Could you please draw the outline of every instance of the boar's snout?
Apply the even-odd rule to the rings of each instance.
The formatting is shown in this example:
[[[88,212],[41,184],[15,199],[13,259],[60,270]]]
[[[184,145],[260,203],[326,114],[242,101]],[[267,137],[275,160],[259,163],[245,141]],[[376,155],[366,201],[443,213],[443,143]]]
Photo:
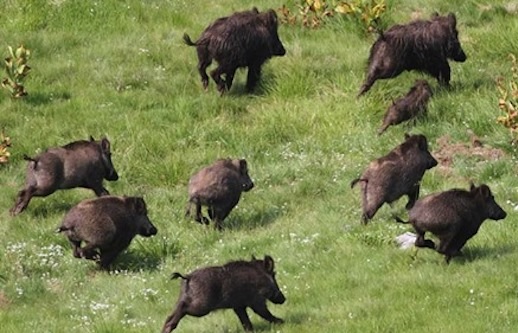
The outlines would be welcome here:
[[[286,53],[286,51],[284,47],[280,41],[279,41],[276,46],[274,50],[273,55],[278,56],[284,56]]]
[[[429,153],[427,164],[427,169],[431,169],[436,166],[438,165],[438,161],[430,154]]]
[[[279,289],[278,289],[276,293],[270,298],[270,302],[271,301],[275,304],[283,304],[286,300],[285,296],[282,293]]]
[[[114,168],[111,168],[105,178],[106,180],[111,181],[117,181],[119,179],[119,175],[118,174]]]
[[[493,219],[494,220],[501,220],[506,218],[507,214],[496,202],[494,202],[490,205],[489,214],[489,218]]]
[[[252,180],[249,180],[247,181],[242,184],[242,188],[244,192],[247,192],[254,188],[255,185],[254,184]]]
[[[139,232],[139,234],[143,236],[144,237],[149,237],[153,236],[157,234],[157,229],[151,222],[147,217],[142,217],[140,223],[141,221],[141,226]]]
[[[453,58],[454,61],[461,62],[465,62],[467,58],[467,57],[464,51],[460,48]]]

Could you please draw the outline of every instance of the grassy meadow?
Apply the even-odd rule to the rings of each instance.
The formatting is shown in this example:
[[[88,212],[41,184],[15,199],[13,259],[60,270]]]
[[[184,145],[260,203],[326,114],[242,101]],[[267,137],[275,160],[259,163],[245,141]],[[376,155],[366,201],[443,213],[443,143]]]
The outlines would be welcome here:
[[[239,10],[277,8],[286,3],[294,9],[298,1],[266,0],[262,1],[110,0],[6,0],[0,12],[0,54],[6,58],[8,45],[16,47],[21,43],[33,52],[28,64],[33,68],[25,83],[29,96],[13,101],[5,90],[0,91],[0,126],[12,140],[10,163],[0,166],[0,331],[6,333],[31,332],[159,332],[177,300],[180,282],[168,278],[173,271],[186,273],[199,267],[270,254],[276,261],[277,280],[288,301],[282,305],[267,305],[273,314],[286,320],[283,325],[271,325],[249,310],[251,320],[257,332],[515,332],[518,325],[518,231],[517,152],[508,130],[497,123],[499,94],[494,80],[501,76],[511,77],[509,54],[518,52],[518,2],[511,0],[388,0],[385,24],[405,23],[416,17],[427,18],[433,12],[456,14],[460,39],[468,58],[465,63],[452,63],[452,89],[442,89],[433,78],[417,72],[406,72],[394,79],[377,81],[366,96],[355,98],[363,79],[369,49],[377,36],[363,33],[353,21],[335,18],[319,29],[310,30],[299,25],[281,25],[278,32],[288,53],[265,64],[259,88],[252,94],[245,93],[246,70],[238,70],[231,91],[221,98],[212,80],[208,92],[203,91],[197,69],[196,50],[181,43],[184,32],[196,39],[211,21]],[[91,190],[77,189],[57,192],[45,198],[34,198],[25,212],[13,218],[8,213],[25,178],[24,154],[33,156],[47,148],[90,137],[108,136],[112,144],[112,159],[121,179],[104,185],[114,195],[142,195],[148,204],[149,216],[159,230],[155,238],[136,237],[126,252],[119,256],[110,272],[100,271],[92,261],[74,259],[66,237],[54,232],[66,212],[81,200],[95,196]],[[424,174],[421,196],[455,187],[468,188],[470,180],[488,184],[509,216],[502,222],[487,221],[465,247],[463,256],[446,265],[442,256],[430,250],[400,250],[393,239],[412,228],[392,221],[393,213],[406,217],[404,197],[392,206],[384,205],[368,226],[361,225],[360,188],[350,189],[350,181],[359,176],[371,160],[378,158],[403,141],[404,132],[426,134],[433,153],[448,157],[446,162]],[[221,157],[246,157],[256,188],[245,194],[225,222],[223,233],[184,219],[189,176]],[[434,90],[427,117],[389,128],[383,136],[376,135],[386,108],[419,78],[427,78]],[[177,332],[242,332],[242,327],[233,311],[225,309],[200,318],[186,317],[178,324]],[[474,135],[484,144],[479,150],[470,146]]]

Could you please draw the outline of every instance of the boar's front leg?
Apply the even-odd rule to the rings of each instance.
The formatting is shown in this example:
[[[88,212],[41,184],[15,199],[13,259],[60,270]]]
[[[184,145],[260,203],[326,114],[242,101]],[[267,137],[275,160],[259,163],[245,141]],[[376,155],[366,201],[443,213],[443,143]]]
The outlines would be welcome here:
[[[248,92],[252,92],[256,86],[261,74],[261,64],[254,63],[249,65],[248,70],[246,86],[246,88]]]
[[[256,313],[264,319],[272,323],[282,323],[285,322],[281,319],[274,316],[273,315],[268,309],[265,302],[261,303],[255,304],[250,308]]]
[[[110,195],[109,191],[105,188],[103,187],[102,182],[98,182],[96,183],[87,185],[86,187],[92,189],[96,195],[97,197]]]
[[[245,308],[234,308],[234,311],[238,317],[245,331],[252,331],[253,329],[253,327]]]
[[[408,198],[408,201],[405,207],[408,211],[409,210],[412,208],[419,197],[420,185],[421,184],[417,183],[416,184],[415,183],[407,194]]]
[[[440,84],[444,86],[449,86],[449,84],[451,77],[451,70],[449,65],[446,59],[445,60],[440,62],[434,67],[427,69],[427,70],[431,75],[435,77]]]

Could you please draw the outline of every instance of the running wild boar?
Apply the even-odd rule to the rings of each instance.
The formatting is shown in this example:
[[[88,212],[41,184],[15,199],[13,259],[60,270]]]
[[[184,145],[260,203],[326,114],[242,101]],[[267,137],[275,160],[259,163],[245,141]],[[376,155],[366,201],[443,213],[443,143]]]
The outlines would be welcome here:
[[[506,218],[506,212],[497,204],[489,187],[484,184],[477,187],[471,183],[470,190],[454,189],[439,193],[429,195],[417,201],[414,206],[409,212],[409,220],[417,234],[415,246],[436,249],[438,253],[443,254],[448,264],[453,256],[461,255],[461,250],[468,240],[477,233],[481,225],[486,219],[498,220]],[[433,234],[441,241],[437,249],[433,241],[425,238],[426,231]]]
[[[373,218],[378,209],[385,203],[391,203],[397,200],[404,195],[408,196],[408,202],[405,208],[410,209],[419,197],[420,182],[426,170],[430,169],[436,166],[437,162],[429,152],[427,140],[424,135],[411,135],[405,134],[405,141],[384,156],[371,162],[360,178],[355,179],[351,183],[351,189],[359,182],[361,186],[362,200],[362,220],[365,225],[369,220]]]
[[[211,71],[210,75],[216,83],[218,91],[223,94],[226,90],[230,90],[236,70],[241,67],[248,67],[248,73],[246,87],[248,91],[253,91],[260,77],[261,67],[264,62],[274,56],[284,56],[286,51],[278,35],[278,22],[276,12],[272,9],[261,13],[254,7],[251,11],[237,12],[227,17],[220,18],[206,28],[198,40],[194,43],[186,33],[183,38],[185,43],[190,46],[196,46],[198,58],[198,69],[204,89],[208,89],[209,79],[206,73],[206,68],[211,64],[213,59],[218,62],[218,67]],[[221,76],[226,75],[224,80]]]
[[[147,238],[157,234],[157,230],[147,216],[147,206],[142,197],[110,196],[104,196],[99,198],[83,200],[69,211],[64,218],[57,232],[63,232],[67,237],[73,248],[73,255],[77,258],[83,258],[97,261],[101,268],[107,269],[120,252],[126,249],[137,234]]]
[[[116,181],[119,177],[112,163],[109,140],[105,137],[97,141],[91,136],[89,141],[85,140],[76,141],[61,147],[51,148],[33,158],[27,156],[23,158],[29,161],[27,168],[25,186],[18,194],[15,204],[10,211],[13,216],[23,211],[28,205],[33,196],[45,197],[60,189],[69,189],[79,187],[92,189],[97,196],[109,195],[108,190],[102,186],[103,179],[110,181]]]
[[[174,310],[167,318],[161,333],[168,333],[175,329],[182,318],[186,315],[201,317],[217,309],[233,309],[246,331],[252,331],[253,327],[246,310],[249,307],[260,316],[271,323],[282,323],[283,320],[272,315],[266,305],[267,299],[276,304],[283,304],[286,299],[279,288],[275,277],[274,260],[268,254],[262,261],[254,258],[250,261],[238,261],[230,262],[222,266],[207,267],[196,270],[185,276],[178,273],[173,273],[172,278],[183,278],[180,295]]]
[[[467,58],[461,46],[456,25],[456,17],[452,12],[445,16],[434,14],[430,20],[417,20],[404,25],[396,25],[381,34],[371,48],[370,53],[366,78],[359,92],[359,96],[368,91],[376,80],[396,77],[406,70],[418,70],[429,74],[437,79],[440,84],[449,85],[450,77],[450,67],[448,63],[448,58],[458,62],[464,62]]]
[[[377,133],[381,135],[389,126],[398,124],[416,117],[420,114],[425,113],[427,104],[432,95],[432,91],[430,86],[426,80],[417,80],[415,84],[406,95],[399,98],[391,105],[385,114],[382,126]]]
[[[245,159],[220,159],[213,164],[204,168],[191,177],[188,187],[189,198],[186,212],[186,216],[193,216],[192,211],[192,204],[195,204],[195,210],[194,218],[196,222],[208,224],[209,219],[202,215],[202,205],[207,206],[209,218],[214,222],[217,229],[221,230],[223,221],[237,204],[239,202],[242,192],[247,192],[253,188],[254,184],[249,175],[247,163]]]

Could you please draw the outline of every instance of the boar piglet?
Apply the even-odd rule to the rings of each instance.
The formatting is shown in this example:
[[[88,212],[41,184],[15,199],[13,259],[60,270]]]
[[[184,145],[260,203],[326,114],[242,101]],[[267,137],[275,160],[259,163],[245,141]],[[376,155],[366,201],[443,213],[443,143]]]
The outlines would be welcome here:
[[[396,77],[406,70],[418,70],[429,74],[437,79],[440,84],[449,85],[450,77],[450,68],[448,58],[458,62],[464,62],[467,58],[461,46],[456,25],[456,16],[451,13],[446,16],[441,16],[434,14],[430,20],[417,20],[404,25],[396,25],[381,34],[371,48],[369,58],[366,78],[359,92],[359,96],[368,91],[376,80]]]
[[[25,186],[18,194],[15,204],[10,211],[13,216],[23,211],[28,205],[33,196],[45,197],[60,189],[67,189],[79,187],[92,189],[97,196],[109,195],[108,190],[102,186],[103,179],[114,181],[118,180],[118,175],[111,160],[110,141],[106,138],[97,141],[91,136],[89,141],[81,140],[73,142],[61,147],[50,148],[33,158],[27,156],[23,157],[29,161],[27,166]]]
[[[363,223],[367,224],[368,220],[372,219],[379,208],[385,203],[392,203],[404,195],[408,196],[408,202],[405,208],[409,209],[413,206],[419,195],[420,182],[426,170],[430,169],[436,166],[437,162],[429,152],[427,140],[424,135],[411,135],[405,134],[405,141],[386,155],[371,162],[360,178],[355,179],[350,183],[353,188],[359,181],[361,186],[362,200],[362,208],[363,212],[362,217]]]
[[[406,95],[401,97],[394,101],[392,105],[389,107],[384,116],[383,123],[378,132],[380,136],[389,126],[398,124],[416,117],[420,114],[425,113],[427,104],[432,95],[432,91],[430,86],[426,80],[417,80],[413,87],[409,91]]]
[[[195,204],[195,210],[194,218],[196,222],[208,224],[209,220],[202,215],[202,205],[207,206],[209,218],[213,220],[216,228],[221,230],[223,221],[240,200],[241,193],[250,190],[255,186],[248,173],[248,166],[245,159],[220,159],[213,164],[204,168],[192,176],[188,185],[188,192],[189,198],[186,212],[186,216],[192,216],[192,204]]]
[[[414,244],[418,247],[425,247],[433,249],[444,255],[447,263],[455,256],[461,255],[461,250],[468,240],[477,233],[481,225],[486,219],[498,220],[506,218],[506,212],[497,204],[489,187],[483,184],[478,187],[472,184],[469,191],[461,189],[452,189],[447,191],[429,195],[417,201],[414,206],[409,212],[409,220],[418,235]],[[433,241],[425,238],[426,231],[433,234],[441,241],[437,249]]]
[[[206,73],[206,69],[211,63],[214,58],[218,63],[218,67],[211,71],[210,75],[216,83],[218,91],[223,94],[226,90],[230,90],[236,70],[241,67],[248,67],[248,74],[246,86],[248,91],[252,91],[258,82],[261,72],[261,67],[265,61],[274,56],[283,56],[286,52],[278,35],[278,22],[276,13],[273,9],[260,13],[255,6],[252,10],[235,13],[227,17],[219,18],[205,29],[199,39],[194,43],[186,33],[183,38],[185,43],[190,46],[196,46],[198,58],[198,69],[204,89],[208,89],[209,79]],[[221,76],[225,74],[225,80]]]
[[[147,206],[142,197],[110,196],[104,196],[97,198],[84,200],[72,208],[66,215],[57,231],[62,232],[66,235],[73,248],[73,257],[96,260],[103,269],[107,269],[117,255],[128,247],[134,237],[138,235],[149,237],[157,234],[157,230],[147,216]]]
[[[217,309],[233,309],[246,331],[252,331],[253,327],[246,310],[249,307],[260,316],[271,323],[282,323],[283,320],[272,315],[266,305],[267,299],[276,304],[281,304],[285,303],[285,297],[279,288],[275,277],[274,260],[268,254],[262,261],[254,258],[250,261],[238,261],[230,262],[222,266],[207,267],[196,270],[185,276],[178,273],[173,273],[172,278],[183,278],[181,292],[174,310],[171,315],[166,318],[162,333],[169,333],[177,327],[179,321],[186,315],[201,317]]]

